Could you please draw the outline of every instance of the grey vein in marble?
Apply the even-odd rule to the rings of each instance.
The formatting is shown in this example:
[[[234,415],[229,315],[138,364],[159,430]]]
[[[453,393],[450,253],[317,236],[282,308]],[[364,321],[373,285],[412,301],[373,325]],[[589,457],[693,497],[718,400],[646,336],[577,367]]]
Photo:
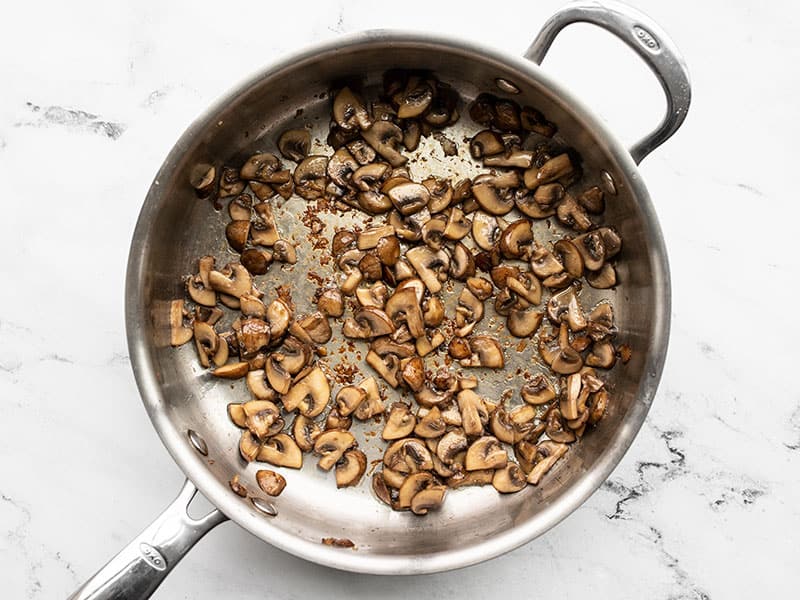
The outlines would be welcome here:
[[[18,121],[14,126],[21,127],[39,127],[53,125],[63,126],[72,129],[99,134],[115,140],[122,136],[126,128],[125,124],[101,119],[97,115],[81,110],[71,109],[59,106],[42,107],[27,101],[26,105],[34,115],[33,119]]]

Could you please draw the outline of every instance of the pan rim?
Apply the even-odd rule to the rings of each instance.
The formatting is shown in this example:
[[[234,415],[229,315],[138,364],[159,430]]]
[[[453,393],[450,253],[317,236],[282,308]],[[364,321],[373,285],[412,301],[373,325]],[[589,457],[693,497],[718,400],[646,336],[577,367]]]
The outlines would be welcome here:
[[[645,419],[654,398],[665,362],[669,337],[671,308],[671,288],[667,253],[659,223],[647,189],[631,156],[605,124],[577,98],[533,61],[454,37],[411,31],[378,29],[354,33],[310,46],[265,67],[230,89],[192,122],[171,149],[150,186],[134,230],[126,272],[125,317],[130,360],[142,401],[161,440],[176,463],[206,497],[232,520],[255,536],[293,555],[335,569],[368,574],[428,574],[470,566],[504,554],[544,534],[580,507],[605,481],[630,447]],[[189,445],[162,408],[164,401],[150,352],[150,344],[138,326],[147,310],[141,288],[148,241],[148,229],[160,198],[159,182],[179,159],[191,140],[208,125],[224,106],[264,79],[308,61],[358,47],[375,45],[428,46],[471,55],[479,54],[481,60],[497,63],[537,82],[560,103],[565,104],[576,119],[591,128],[607,145],[607,151],[625,173],[643,214],[645,234],[649,236],[653,250],[650,257],[656,306],[653,328],[652,350],[646,361],[643,379],[639,384],[637,400],[613,441],[603,452],[591,470],[585,473],[553,504],[532,518],[497,535],[457,549],[422,555],[391,555],[344,551],[297,537],[269,524],[269,520],[255,515],[211,475],[202,459]]]

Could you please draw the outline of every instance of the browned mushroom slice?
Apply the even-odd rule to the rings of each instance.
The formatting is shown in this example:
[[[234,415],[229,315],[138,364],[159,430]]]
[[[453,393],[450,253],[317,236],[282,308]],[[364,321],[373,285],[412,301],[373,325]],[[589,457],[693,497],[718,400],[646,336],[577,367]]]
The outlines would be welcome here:
[[[338,91],[334,98],[332,114],[337,125],[344,130],[350,130],[358,128],[363,130],[369,128],[372,122],[362,99],[355,94],[349,87],[345,87]]]
[[[297,321],[297,323],[308,335],[311,340],[318,344],[324,344],[329,341],[332,335],[332,331],[330,325],[326,316],[320,312],[316,312]]]
[[[223,198],[232,196],[236,196],[242,193],[247,184],[246,182],[240,179],[238,170],[228,167],[226,167],[222,170],[219,182],[219,197]]]
[[[445,280],[450,264],[450,257],[444,249],[434,253],[430,248],[421,246],[415,247],[407,251],[406,258],[430,292],[434,294],[440,292],[442,285],[442,280],[440,280],[440,274],[444,274]]]
[[[245,429],[241,434],[239,442],[239,451],[242,458],[248,462],[252,462],[257,458],[262,446],[261,442],[250,431]]]
[[[341,459],[336,466],[335,472],[337,488],[348,487],[354,486],[358,484],[366,470],[367,463],[366,456],[361,450],[356,449],[352,449],[346,451]]]
[[[282,475],[270,470],[258,470],[256,473],[256,480],[260,488],[268,495],[274,497],[279,496],[286,487],[286,480]]]
[[[412,500],[410,510],[416,515],[426,515],[428,511],[438,509],[443,503],[446,490],[445,486],[441,485],[431,485],[417,493]]]
[[[325,421],[324,430],[349,430],[353,423],[352,417],[341,415],[336,407],[334,407],[329,412]]]
[[[246,362],[235,362],[220,366],[213,370],[212,374],[217,377],[227,379],[238,379],[245,376],[249,370],[249,364]]]
[[[421,440],[410,438],[405,438],[396,441],[389,445],[384,453],[383,462],[385,467],[402,474],[416,473],[422,471],[430,471],[433,467],[430,451]]]
[[[508,457],[506,451],[497,439],[492,436],[484,436],[479,438],[471,444],[467,451],[465,462],[465,467],[467,471],[471,471],[487,469],[500,469],[505,467],[508,461]]]
[[[547,161],[540,167],[535,166],[525,171],[524,176],[524,184],[529,189],[534,189],[540,185],[552,182],[571,174],[575,169],[568,154],[563,153],[554,157]]]
[[[500,407],[493,411],[490,418],[489,423],[490,430],[500,441],[511,444],[515,443],[521,440],[523,436],[520,429],[517,425],[511,418],[509,414],[504,408]]]
[[[512,277],[508,277],[505,282],[507,289],[526,301],[531,304],[537,305],[540,303],[542,294],[542,285],[533,273],[529,272],[522,272]]]
[[[607,302],[601,302],[594,307],[588,316],[588,327],[587,331],[592,340],[597,341],[603,340],[607,337],[616,333],[613,311],[611,304]]]
[[[433,99],[433,91],[427,81],[422,80],[418,77],[411,77],[405,90],[395,97],[397,104],[397,118],[404,119],[417,117],[427,110]]]
[[[356,440],[350,432],[337,430],[331,430],[321,433],[316,439],[314,445],[314,452],[321,457],[318,463],[318,467],[327,471],[331,469],[343,456],[346,451],[356,446]]]
[[[399,167],[403,165],[407,162],[407,158],[400,153],[397,149],[397,145],[403,141],[403,133],[401,129],[393,123],[386,121],[376,121],[372,126],[362,132],[362,137],[374,150],[394,167]]]
[[[520,219],[508,225],[499,237],[499,248],[504,258],[521,259],[525,260],[530,252],[533,241],[533,235],[530,222],[526,219]]]
[[[421,128],[419,122],[414,119],[408,119],[403,126],[403,144],[408,151],[411,152],[415,151],[418,147],[421,139]]]
[[[239,347],[242,358],[249,358],[253,356],[268,345],[270,340],[270,331],[269,326],[265,321],[255,318],[247,318],[240,321],[240,325],[236,332]]]
[[[273,153],[258,153],[251,156],[244,164],[240,170],[240,178],[248,181],[253,180],[264,183],[281,183],[285,182],[288,176],[288,172],[283,170],[279,159]]]
[[[443,234],[445,238],[455,241],[463,239],[470,231],[472,227],[472,222],[465,216],[463,211],[457,207],[452,207],[447,213],[447,222]]]
[[[407,509],[411,508],[413,498],[419,494],[423,490],[434,484],[434,479],[431,473],[424,471],[410,474],[406,477],[399,489],[398,497],[397,508],[402,509]]]
[[[608,403],[608,391],[603,389],[598,391],[591,396],[590,404],[588,408],[589,413],[588,422],[592,424],[598,423],[605,415]]]
[[[194,166],[191,171],[189,179],[192,186],[197,192],[199,197],[207,197],[213,190],[213,185],[216,178],[216,168],[212,165],[200,163]]]
[[[559,332],[559,346],[552,358],[551,367],[555,372],[563,375],[567,375],[578,372],[583,367],[583,360],[581,356],[569,343],[568,325],[562,321]]]
[[[308,154],[311,142],[310,134],[307,129],[290,129],[283,132],[280,136],[277,143],[279,150],[284,157],[298,163],[302,161]]]
[[[572,331],[581,331],[587,327],[587,320],[577,298],[575,287],[570,287],[553,295],[547,303],[547,312],[548,316],[555,325],[564,320]]]
[[[400,360],[395,354],[388,354],[382,356],[373,350],[369,350],[365,358],[365,362],[377,372],[391,387],[396,388],[399,383],[398,377],[400,366]]]
[[[395,440],[405,438],[411,434],[416,424],[416,418],[410,410],[409,406],[403,403],[396,402],[391,405],[381,436],[385,440]]]
[[[486,157],[483,164],[487,167],[510,167],[526,169],[530,168],[533,162],[534,154],[531,150],[524,150],[514,147],[504,153]]]
[[[472,236],[477,246],[484,250],[491,250],[501,235],[501,231],[495,217],[483,212],[477,212],[473,218],[472,223]]]
[[[471,139],[469,146],[471,156],[476,159],[488,156],[499,154],[505,151],[505,147],[501,138],[496,132],[487,129],[479,132]]]
[[[250,228],[250,220],[234,220],[227,224],[225,232],[226,238],[231,248],[237,252],[241,253],[248,239]]]
[[[504,468],[496,470],[492,480],[492,484],[499,493],[514,493],[523,489],[527,483],[526,477],[519,465],[510,461]]]
[[[602,214],[605,209],[604,193],[598,186],[594,186],[585,190],[579,195],[577,199],[580,205],[587,211],[593,214]]]
[[[448,180],[435,177],[430,177],[422,182],[428,191],[429,195],[428,209],[431,214],[439,213],[447,209],[450,205],[453,195],[453,190]]]
[[[386,302],[385,309],[385,313],[396,327],[405,322],[411,335],[415,338],[421,337],[425,333],[423,316],[421,308],[419,304],[417,295],[413,289],[407,287],[395,292]]]
[[[565,225],[571,227],[577,231],[586,231],[591,228],[592,223],[585,210],[571,195],[566,194],[565,198],[558,206],[556,212],[558,219]]]
[[[252,278],[246,268],[240,264],[235,264],[230,267],[230,275],[214,270],[210,271],[209,276],[209,286],[216,291],[239,299],[242,295],[251,293],[252,287]]]
[[[548,403],[555,398],[556,392],[552,383],[542,374],[538,374],[521,388],[521,396],[524,401],[533,405],[539,405]]]
[[[354,414],[358,420],[365,421],[374,417],[380,415],[384,412],[383,400],[380,393],[376,380],[372,377],[368,377],[358,384],[366,393],[366,399],[359,405]]]
[[[416,435],[422,438],[439,438],[445,433],[446,425],[441,415],[440,409],[434,405],[423,417],[419,419],[414,431]]]
[[[554,123],[547,121],[544,115],[538,110],[529,106],[524,106],[520,112],[520,119],[521,127],[527,131],[531,131],[546,137],[553,137],[557,131],[557,127]]]
[[[405,481],[407,474],[396,471],[389,468],[384,465],[382,471],[385,483],[390,487],[398,490],[402,486]]]
[[[492,469],[485,469],[476,471],[464,471],[458,472],[447,480],[448,487],[452,488],[456,488],[472,486],[484,486],[492,483],[493,478],[495,471]]]
[[[483,430],[483,425],[482,412],[485,410],[482,399],[471,389],[466,389],[459,392],[457,396],[457,400],[461,417],[461,422],[465,433],[470,436],[478,436]]]
[[[512,309],[507,318],[507,326],[510,333],[516,337],[523,338],[532,336],[540,326],[543,316],[543,312],[535,311],[530,309],[520,310]]]
[[[256,459],[257,461],[267,462],[276,466],[281,466],[298,469],[302,467],[302,452],[296,442],[287,434],[280,433],[266,440],[259,450]]]
[[[338,186],[343,189],[350,187],[352,174],[359,168],[359,163],[355,160],[346,147],[342,147],[335,151],[328,161],[327,166],[327,174],[331,181]]]
[[[528,484],[537,485],[541,479],[566,452],[569,448],[566,444],[562,444],[551,441],[544,441],[537,446],[537,454],[541,459],[534,466],[527,477]]]
[[[494,290],[491,282],[484,278],[480,277],[467,277],[466,284],[467,288],[480,300],[486,300],[491,296]]]
[[[596,271],[601,268],[606,257],[606,250],[603,238],[599,231],[594,231],[576,237],[573,242],[582,257],[584,261],[585,268],[591,271]]]
[[[172,346],[176,347],[184,344],[191,340],[193,335],[193,328],[184,323],[184,299],[177,299],[170,302],[169,323],[170,321],[170,342]]]
[[[452,465],[458,454],[464,452],[468,446],[467,438],[463,430],[456,429],[446,432],[440,439],[437,445],[436,456],[446,465]]]
[[[359,339],[371,339],[377,337],[391,334],[395,331],[395,327],[388,315],[383,311],[374,307],[369,306],[360,308],[352,318],[347,318],[343,325],[342,332],[347,337]]]
[[[315,440],[322,432],[318,423],[299,413],[295,418],[292,427],[292,434],[298,446],[305,452],[310,452],[313,448]]]
[[[492,215],[504,215],[511,211],[514,207],[514,201],[512,195],[502,195],[498,192],[498,188],[492,183],[488,181],[477,183],[477,179],[473,183],[472,188],[472,192],[475,199],[483,210]]]
[[[597,289],[608,289],[617,285],[617,277],[615,268],[610,263],[606,263],[597,271],[591,271],[586,274],[586,279],[589,285]]]
[[[341,291],[337,288],[328,288],[321,293],[317,301],[317,307],[322,314],[332,317],[341,317],[344,311],[344,305]]]
[[[576,279],[580,278],[583,274],[584,270],[584,265],[582,256],[574,244],[569,239],[561,239],[554,244],[554,254],[559,258],[561,263],[570,276]]]
[[[403,381],[409,388],[413,392],[419,392],[423,387],[425,380],[425,373],[424,364],[419,356],[415,356],[400,360],[401,370],[400,375]]]
[[[314,367],[304,376],[293,384],[286,394],[282,398],[284,408],[288,413],[299,409],[300,413],[308,417],[315,417],[323,411],[330,399],[330,385],[322,370],[318,367]]]
[[[597,367],[605,369],[609,369],[613,367],[616,361],[616,356],[614,348],[611,342],[604,341],[606,342],[595,342],[590,353],[587,356],[586,361],[586,365],[593,367]]]
[[[242,253],[240,260],[241,264],[253,275],[262,275],[267,273],[269,266],[273,260],[273,253],[268,250],[253,248],[247,248]]]
[[[484,307],[483,302],[476,297],[466,286],[461,292],[458,299],[458,305],[456,308],[456,325],[459,329],[455,331],[456,336],[463,337],[469,335],[477,323],[483,318],[484,312]]]
[[[482,367],[499,369],[504,367],[504,359],[502,349],[496,340],[488,336],[473,336],[469,341],[469,346],[471,353],[470,358],[460,360],[461,365],[465,367]]]
[[[373,491],[380,501],[389,506],[392,506],[392,495],[381,471],[373,473],[372,480],[372,489]]]
[[[359,387],[354,385],[346,385],[340,389],[336,396],[336,407],[340,415],[347,416],[354,412],[358,407],[366,398],[366,391]]]
[[[311,200],[319,198],[323,196],[327,183],[327,171],[328,157],[320,155],[314,155],[304,158],[296,168],[294,172],[295,192],[306,200]]]
[[[402,215],[407,216],[418,212],[427,206],[430,199],[430,195],[426,187],[420,184],[410,181],[406,181],[395,185],[385,192],[395,207]]]

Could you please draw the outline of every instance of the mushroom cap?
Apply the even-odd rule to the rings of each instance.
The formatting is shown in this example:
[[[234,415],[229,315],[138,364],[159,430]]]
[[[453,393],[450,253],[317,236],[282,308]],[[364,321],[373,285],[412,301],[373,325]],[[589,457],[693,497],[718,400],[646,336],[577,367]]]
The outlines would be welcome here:
[[[359,387],[354,385],[346,385],[340,389],[336,396],[336,407],[339,413],[343,416],[351,415],[358,407],[366,398],[366,391]]]
[[[295,418],[292,427],[292,434],[297,444],[304,452],[308,452],[312,450],[315,441],[322,431],[318,423],[299,413]]]
[[[521,388],[520,393],[523,400],[532,405],[538,405],[545,404],[555,398],[556,394],[553,384],[548,380],[544,374],[538,373]]]
[[[330,470],[342,457],[346,451],[356,445],[356,440],[350,432],[338,430],[332,430],[321,433],[316,439],[314,445],[314,452],[321,457],[317,465],[324,470]]]
[[[274,497],[280,495],[285,488],[286,484],[285,478],[281,475],[271,470],[262,470],[264,469],[256,471],[256,480],[260,488],[268,495]]]
[[[433,406],[425,416],[419,419],[414,431],[417,436],[427,439],[433,439],[441,437],[445,433],[446,425],[437,406]]]
[[[474,214],[472,221],[472,237],[478,247],[487,251],[492,249],[500,236],[501,232],[496,218],[492,215],[479,211]]]
[[[466,470],[470,471],[486,469],[498,469],[506,466],[508,459],[506,451],[497,439],[493,436],[484,436],[479,438],[471,444],[467,451],[465,462],[465,466]]]
[[[319,415],[326,407],[330,398],[330,385],[324,373],[317,365],[292,385],[288,392],[282,396],[283,406],[289,413],[299,409],[300,413],[310,418]]]
[[[430,452],[422,441],[414,438],[405,438],[396,441],[389,445],[385,451],[383,460],[385,467],[403,474],[414,473],[421,471],[430,471],[433,467]]]
[[[395,440],[405,438],[411,434],[416,424],[416,419],[407,404],[399,402],[394,402],[390,408],[381,435],[384,440]]]
[[[504,215],[510,212],[514,207],[514,198],[511,194],[503,195],[499,194],[498,190],[491,182],[486,181],[478,183],[473,182],[472,189],[473,196],[481,208],[488,213],[492,215]]]
[[[510,462],[503,468],[495,471],[492,481],[493,486],[501,493],[512,493],[517,492],[526,487],[527,483],[526,476],[518,464]]]
[[[295,162],[301,162],[308,154],[311,142],[310,132],[306,129],[290,129],[283,132],[280,136],[277,143],[278,149],[284,157]]]
[[[463,430],[457,429],[447,432],[442,436],[437,445],[436,456],[446,465],[452,465],[457,455],[467,449],[468,445],[467,438]]]
[[[362,339],[369,339],[386,335],[393,333],[396,328],[387,314],[383,311],[375,307],[367,306],[359,309],[352,318],[346,319],[343,325],[342,332],[347,337]]]
[[[507,258],[523,258],[530,250],[530,246],[533,242],[533,235],[530,221],[526,219],[520,219],[509,224],[499,237],[499,247],[502,254]]]
[[[434,479],[431,473],[427,472],[418,472],[410,474],[406,477],[399,489],[398,500],[397,506],[401,509],[407,509],[411,507],[413,498],[421,491],[433,484]]]
[[[299,469],[302,465],[302,452],[295,441],[288,435],[284,433],[280,433],[267,439],[259,450],[256,460],[266,462],[278,466],[282,466]]]
[[[360,450],[356,449],[346,450],[336,466],[335,473],[337,488],[356,486],[366,470],[367,464],[366,455]]]

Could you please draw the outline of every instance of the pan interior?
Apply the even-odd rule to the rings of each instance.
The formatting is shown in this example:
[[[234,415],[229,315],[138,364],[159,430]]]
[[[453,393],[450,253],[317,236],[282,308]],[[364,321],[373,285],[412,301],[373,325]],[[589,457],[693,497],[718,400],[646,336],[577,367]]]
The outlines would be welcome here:
[[[351,570],[402,573],[434,571],[468,564],[508,550],[544,531],[580,504],[605,478],[627,448],[645,416],[663,361],[668,313],[668,284],[660,235],[643,186],[636,179],[632,165],[579,107],[556,96],[537,68],[453,44],[414,38],[366,35],[363,39],[308,53],[250,81],[191,126],[166,161],[147,198],[134,239],[128,285],[128,325],[134,366],[148,411],[171,453],[202,491],[229,516],[260,537],[308,559]],[[212,253],[220,265],[236,259],[223,237],[228,215],[197,199],[189,183],[189,171],[198,163],[239,166],[255,150],[276,152],[275,139],[285,128],[311,125],[315,149],[322,152],[331,110],[329,92],[337,82],[355,80],[372,98],[386,68],[427,68],[458,91],[462,99],[460,122],[444,132],[463,148],[463,138],[479,129],[468,117],[467,103],[484,90],[539,108],[560,127],[557,141],[582,153],[586,185],[600,182],[602,169],[612,174],[618,195],[608,195],[604,221],[620,230],[625,244],[617,268],[622,285],[616,291],[599,293],[585,285],[581,298],[585,309],[602,297],[612,300],[620,332],[617,341],[633,348],[631,361],[607,374],[613,400],[607,418],[577,444],[539,486],[501,497],[491,486],[450,491],[442,509],[423,518],[391,511],[372,496],[368,475],[356,489],[337,490],[331,474],[318,470],[314,456],[306,455],[302,471],[280,469],[289,483],[281,496],[271,501],[279,514],[268,518],[229,490],[228,481],[237,473],[253,495],[260,495],[253,475],[264,464],[245,465],[237,451],[240,431],[227,419],[226,404],[250,399],[243,381],[216,381],[199,366],[192,343],[176,350],[168,346],[167,312],[170,299],[183,297],[182,277],[196,270],[197,257]],[[320,251],[310,247],[307,224],[314,206],[296,196],[275,210],[281,233],[297,242],[298,265],[272,269],[255,280],[268,301],[278,285],[289,285],[299,313],[312,311],[310,300],[318,284],[308,272],[328,277],[333,269],[319,266]],[[517,368],[538,373],[534,342],[518,352],[516,338],[505,353],[510,366],[501,372],[480,372],[479,393],[498,400],[509,389],[519,404]],[[411,174],[419,178],[424,172],[455,178],[476,173],[469,156],[444,157],[438,143],[430,139],[423,143]],[[354,422],[353,430],[369,461],[382,457],[381,424]],[[316,215],[325,225],[324,234],[329,240],[336,228],[364,220],[354,212],[339,216],[324,212]],[[365,377],[373,373],[351,353],[339,355],[340,327],[334,323],[332,366],[343,357],[361,366]],[[498,334],[505,319],[495,319],[487,302],[488,313],[476,331]],[[208,443],[207,458],[192,450],[185,432],[191,428]],[[324,537],[348,538],[358,546],[356,551],[331,548],[319,544]],[[513,82],[522,93],[511,97],[496,88],[498,76]],[[562,232],[541,222],[535,228],[537,238],[546,240]],[[388,388],[387,404],[398,395]]]

